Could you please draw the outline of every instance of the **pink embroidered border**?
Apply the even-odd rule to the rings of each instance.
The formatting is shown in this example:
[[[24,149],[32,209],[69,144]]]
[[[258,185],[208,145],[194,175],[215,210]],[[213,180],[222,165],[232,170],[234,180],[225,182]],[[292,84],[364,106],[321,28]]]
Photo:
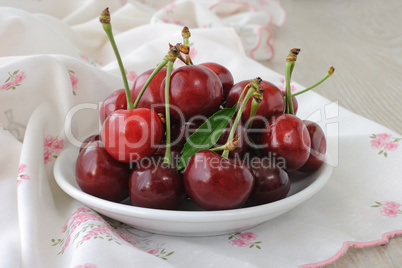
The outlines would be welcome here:
[[[313,263],[302,265],[301,264],[300,268],[316,268],[331,264],[337,260],[348,251],[349,247],[361,248],[375,246],[388,244],[389,240],[389,238],[391,238],[397,235],[402,235],[402,230],[395,230],[397,231],[388,232],[383,234],[381,239],[371,241],[367,242],[363,242],[345,241],[342,246],[342,247],[335,255],[328,259],[317,263]]]

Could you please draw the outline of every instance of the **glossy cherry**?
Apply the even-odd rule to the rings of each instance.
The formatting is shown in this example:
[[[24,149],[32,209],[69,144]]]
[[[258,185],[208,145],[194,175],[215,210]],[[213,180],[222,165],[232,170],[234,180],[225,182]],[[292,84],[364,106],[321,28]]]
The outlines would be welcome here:
[[[163,164],[163,156],[159,157],[154,157],[142,159],[133,170],[130,176],[129,183],[130,198],[133,205],[141,207],[157,209],[177,209],[183,202],[186,196],[182,179],[178,171],[174,167]]]
[[[272,162],[269,158],[253,158],[249,165],[253,173],[255,180],[253,190],[247,202],[247,206],[252,206],[266,204],[272,202],[277,201],[286,197],[290,190],[291,184],[288,174],[283,170]]]
[[[190,159],[184,172],[184,183],[186,191],[195,204],[207,210],[219,210],[240,208],[247,200],[252,190],[254,182],[254,177],[250,170],[244,165],[229,159],[224,158],[216,153],[209,150],[203,150],[198,152]]]
[[[85,146],[89,143],[93,141],[100,140],[101,138],[99,134],[94,134],[92,135],[91,135],[84,140],[81,145],[80,148],[79,152],[81,152],[84,147],[85,149]]]
[[[266,125],[264,126],[263,131],[260,136],[260,141],[263,146],[261,150],[264,156],[275,157],[280,161],[284,161],[286,166],[286,171],[290,171],[297,170],[305,164],[310,154],[310,145],[311,143],[309,133],[303,121],[293,115],[284,113],[284,114],[275,115],[271,117]]]
[[[213,62],[206,62],[200,64],[212,70],[219,78],[222,83],[223,91],[223,97],[222,102],[226,101],[226,98],[231,88],[233,87],[234,83],[234,79],[230,71],[224,66],[220,64]]]
[[[321,127],[317,123],[307,120],[303,121],[307,128],[311,141],[311,148],[309,157],[307,162],[298,170],[304,172],[312,172],[318,169],[323,163],[325,158],[326,148],[326,140],[325,135]]]
[[[285,105],[283,96],[279,88],[278,88],[273,84],[264,80],[261,82],[261,86],[264,91],[263,94],[263,99],[253,121],[252,128],[258,128],[262,127],[269,117],[276,114],[283,113]],[[226,107],[233,107],[238,100],[245,86],[253,80],[245,80],[235,84],[229,92],[226,102]],[[249,119],[252,99],[252,97],[248,102],[242,114],[242,118],[245,123]],[[242,99],[244,99],[245,95],[244,93]]]
[[[221,81],[215,73],[207,67],[199,65],[186,65],[173,70],[171,77],[169,100],[170,98],[171,115],[175,118],[179,120],[183,119],[187,121],[194,116],[198,115],[209,116],[216,112],[221,104],[223,91]],[[164,99],[165,89],[165,80],[163,80],[160,89],[160,93],[161,99]]]
[[[114,91],[109,95],[108,95],[102,103],[100,109],[100,123],[103,124],[108,115],[113,112],[117,110],[126,110],[127,108],[127,101],[125,91],[125,89],[119,89]]]
[[[126,163],[138,161],[145,157],[151,156],[156,150],[161,141],[164,134],[164,127],[158,114],[153,110],[146,108],[139,108],[131,110],[119,110],[114,112],[107,117],[103,125],[101,132],[101,138],[105,145],[105,147],[109,154],[115,159]]]
[[[116,160],[109,155],[105,149],[102,141],[96,140],[88,143],[79,154],[76,161],[75,174],[77,183],[83,192],[109,201],[120,202],[129,197],[128,185],[130,173],[131,171],[128,164],[123,163]]]
[[[154,110],[158,113],[164,114],[164,98],[161,98],[160,93],[160,87],[163,80],[166,76],[166,68],[161,68],[156,74],[148,85],[138,104],[137,108],[149,108]],[[136,99],[147,80],[155,69],[151,69],[144,72],[137,77],[134,82],[133,86],[131,90],[131,95],[133,100],[137,100]]]

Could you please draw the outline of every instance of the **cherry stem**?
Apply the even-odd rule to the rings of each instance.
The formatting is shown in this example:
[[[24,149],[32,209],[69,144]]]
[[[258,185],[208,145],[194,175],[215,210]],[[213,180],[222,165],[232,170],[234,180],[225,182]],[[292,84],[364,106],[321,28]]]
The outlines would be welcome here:
[[[330,68],[327,74],[322,79],[312,86],[310,86],[310,87],[296,93],[292,94],[292,97],[302,94],[316,87],[322,83],[333,74],[335,70],[334,67],[330,67]]]
[[[286,97],[285,109],[285,113],[294,114],[294,113],[291,90],[291,84],[290,86],[291,77],[297,57],[300,51],[300,49],[295,48],[291,49],[286,59],[285,71],[286,91],[285,95]]]
[[[184,61],[187,65],[193,65],[193,63],[189,54],[190,52],[189,38],[191,37],[191,34],[188,27],[186,26],[185,26],[182,31],[183,43],[183,45],[187,47],[187,52],[185,52],[186,58]],[[182,61],[184,60],[182,59],[181,59]]]
[[[260,87],[254,92],[253,97],[253,99],[251,103],[249,119],[248,126],[248,128],[251,128],[253,121],[254,117],[256,114],[260,106],[263,99],[263,94],[264,90]],[[259,85],[261,82],[261,81],[259,81]],[[259,79],[261,80],[261,78],[257,78]]]
[[[261,78],[256,78],[247,85],[245,87],[239,99],[239,102],[245,90],[248,89],[247,93],[238,111],[236,116],[228,138],[226,143],[228,143],[233,140],[236,129],[240,120],[245,107],[249,100],[260,86],[261,80]],[[228,158],[229,152],[229,150],[224,150],[223,154],[222,152],[222,157],[224,158]]]
[[[178,59],[182,61],[184,64],[189,65],[191,64],[188,62],[186,62],[186,58],[185,60],[181,54],[178,56]]]
[[[240,134],[237,134],[232,140],[223,145],[219,147],[212,148],[209,150],[213,151],[217,151],[224,150],[233,151],[237,148],[240,137]]]
[[[99,18],[100,21],[112,47],[118,63],[122,77],[124,85],[126,95],[127,103],[127,110],[131,110],[134,109],[131,96],[129,87],[126,75],[126,72],[115,41],[112,31],[112,27],[110,21],[110,15],[109,8],[106,8],[101,14]]]
[[[134,103],[134,109],[137,108],[138,105],[146,89],[154,77],[168,62],[168,61],[169,60],[165,59],[160,63],[158,65],[151,74],[146,81],[139,94],[136,99]]]
[[[171,157],[171,139],[170,108],[169,99],[170,87],[170,83],[171,75],[174,63],[179,53],[177,46],[170,46],[170,49],[166,56],[164,60],[167,60],[167,68],[165,82],[165,109],[166,131],[166,146],[164,159],[164,163],[170,165],[171,165],[172,162]]]

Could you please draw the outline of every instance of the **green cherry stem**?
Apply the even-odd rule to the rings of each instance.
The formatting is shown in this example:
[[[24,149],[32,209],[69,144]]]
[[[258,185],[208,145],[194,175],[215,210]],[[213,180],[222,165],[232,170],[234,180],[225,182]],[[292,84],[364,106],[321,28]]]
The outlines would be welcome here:
[[[302,94],[316,87],[322,83],[333,74],[335,70],[334,67],[330,67],[330,68],[327,74],[322,79],[312,86],[310,86],[310,87],[296,93],[292,94],[292,97]]]
[[[170,110],[169,98],[170,88],[170,80],[173,67],[175,61],[179,53],[179,49],[175,46],[171,46],[171,47],[165,58],[167,61],[167,66],[165,86],[165,109],[166,131],[166,147],[164,159],[164,163],[170,165],[172,164],[171,155],[171,133]]]
[[[295,48],[291,49],[286,59],[285,71],[286,91],[285,95],[286,99],[285,108],[285,113],[294,114],[294,113],[291,90],[291,84],[290,86],[291,77],[297,57],[300,51],[300,49]]]
[[[128,83],[124,66],[119,52],[113,35],[112,30],[109,8],[106,8],[101,14],[99,18],[104,30],[106,33],[112,47],[118,63],[121,73],[124,85],[126,95],[127,103],[127,110],[131,110],[134,109]]]
[[[254,93],[253,96],[252,103],[251,101],[250,113],[249,117],[248,128],[251,128],[253,121],[254,117],[256,114],[260,106],[263,99],[263,94],[264,90],[260,87],[258,87]],[[259,79],[259,84],[261,84],[261,78],[256,78]]]
[[[249,100],[260,86],[261,80],[260,78],[256,78],[247,85],[245,87],[243,91],[247,89],[245,88],[249,88],[248,89],[247,93],[238,111],[236,116],[228,138],[226,144],[230,143],[233,140],[236,129],[240,120],[245,107]],[[229,150],[224,150],[223,154],[222,152],[222,157],[224,158],[228,158],[229,154]],[[240,96],[239,101],[241,98]]]
[[[146,89],[154,77],[168,62],[168,61],[165,57],[158,65],[151,74],[146,81],[143,87],[137,97],[134,103],[134,109],[137,108],[138,105]]]

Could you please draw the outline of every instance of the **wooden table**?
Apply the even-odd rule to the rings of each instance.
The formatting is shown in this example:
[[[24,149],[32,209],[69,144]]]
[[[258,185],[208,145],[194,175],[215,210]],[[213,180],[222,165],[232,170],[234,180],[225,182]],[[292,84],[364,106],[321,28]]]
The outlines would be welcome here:
[[[331,66],[335,67],[336,73],[314,91],[334,101],[338,101],[340,105],[354,112],[381,124],[402,135],[402,27],[402,1],[398,0],[379,1],[375,0],[280,0],[287,13],[287,19],[285,25],[279,29],[274,29],[274,39],[275,55],[273,59],[262,63],[270,68],[284,75],[285,58],[291,48],[301,48],[301,52],[298,58],[293,74],[293,79],[304,86],[310,86],[323,77]],[[335,268],[344,267],[402,267],[402,236],[391,238],[389,245],[360,249],[352,248],[340,259],[327,267]]]

